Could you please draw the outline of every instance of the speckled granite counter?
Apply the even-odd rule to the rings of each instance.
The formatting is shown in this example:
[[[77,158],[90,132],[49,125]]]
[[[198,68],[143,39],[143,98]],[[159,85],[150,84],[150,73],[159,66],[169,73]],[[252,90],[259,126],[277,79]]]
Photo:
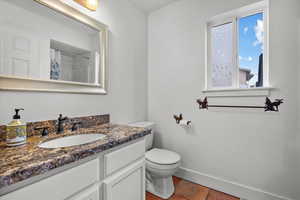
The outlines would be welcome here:
[[[0,189],[44,173],[62,166],[82,159],[95,154],[142,137],[150,133],[150,130],[146,130],[142,128],[131,127],[123,125],[104,124],[88,128],[80,129],[76,132],[72,132],[68,131],[61,135],[51,134],[46,138],[39,136],[28,137],[27,144],[19,147],[6,147],[5,142],[0,142]],[[39,143],[56,138],[79,134],[86,134],[89,133],[101,133],[107,136],[106,138],[88,144],[62,148],[52,149],[45,149],[37,147]]]

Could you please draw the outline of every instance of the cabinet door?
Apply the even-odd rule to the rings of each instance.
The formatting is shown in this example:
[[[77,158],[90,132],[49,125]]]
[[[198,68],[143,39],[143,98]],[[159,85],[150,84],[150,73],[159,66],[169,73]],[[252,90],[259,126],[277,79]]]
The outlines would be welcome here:
[[[112,176],[108,178],[104,181],[104,200],[145,200],[145,163],[144,159],[142,159],[120,171]]]
[[[92,187],[85,191],[81,193],[75,197],[68,199],[69,200],[100,200],[99,195],[100,197],[99,192],[98,185],[94,186],[96,187]]]

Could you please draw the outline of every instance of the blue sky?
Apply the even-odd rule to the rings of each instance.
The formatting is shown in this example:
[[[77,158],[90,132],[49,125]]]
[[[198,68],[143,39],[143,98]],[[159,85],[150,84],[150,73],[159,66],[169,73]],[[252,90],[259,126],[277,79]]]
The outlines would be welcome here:
[[[257,80],[259,57],[263,50],[263,13],[253,15],[249,16],[239,19],[239,56],[240,68],[243,68],[250,69],[252,73],[256,75],[256,76],[251,79],[250,82],[251,86],[253,83],[254,85]]]

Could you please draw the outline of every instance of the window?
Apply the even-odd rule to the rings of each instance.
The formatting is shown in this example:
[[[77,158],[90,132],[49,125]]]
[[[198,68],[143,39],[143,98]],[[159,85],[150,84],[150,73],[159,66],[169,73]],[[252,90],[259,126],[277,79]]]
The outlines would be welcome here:
[[[267,7],[263,1],[216,17],[208,22],[207,27],[207,78],[206,89],[234,89],[249,88],[268,87],[268,61],[267,42],[267,33],[266,29],[267,21]]]

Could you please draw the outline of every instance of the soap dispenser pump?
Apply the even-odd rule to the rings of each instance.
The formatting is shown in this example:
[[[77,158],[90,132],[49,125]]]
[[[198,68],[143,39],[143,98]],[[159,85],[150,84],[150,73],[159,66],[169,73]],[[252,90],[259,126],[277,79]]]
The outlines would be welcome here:
[[[13,116],[13,120],[7,125],[6,136],[6,142],[7,146],[16,146],[21,145],[26,143],[27,136],[26,129],[26,123],[24,123],[20,120],[21,118],[19,112],[25,110],[22,108],[17,108],[19,109],[15,109],[15,115]]]

